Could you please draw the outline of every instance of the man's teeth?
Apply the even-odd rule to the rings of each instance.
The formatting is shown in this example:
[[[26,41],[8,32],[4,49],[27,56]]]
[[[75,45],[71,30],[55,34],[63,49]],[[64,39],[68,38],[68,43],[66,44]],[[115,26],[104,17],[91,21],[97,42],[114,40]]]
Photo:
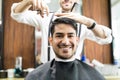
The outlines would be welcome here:
[[[69,47],[63,46],[59,47],[62,48],[72,48],[70,45]]]

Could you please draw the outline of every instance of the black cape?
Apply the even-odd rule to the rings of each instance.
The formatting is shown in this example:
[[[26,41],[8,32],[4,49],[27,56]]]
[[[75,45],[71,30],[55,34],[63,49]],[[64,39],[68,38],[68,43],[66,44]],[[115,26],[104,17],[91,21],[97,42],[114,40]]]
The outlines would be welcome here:
[[[60,62],[53,60],[50,62],[48,62],[40,66],[30,73],[29,73],[25,79],[26,80],[105,80],[103,76],[97,71],[92,67],[85,63],[81,61],[76,59],[76,60],[69,62]]]

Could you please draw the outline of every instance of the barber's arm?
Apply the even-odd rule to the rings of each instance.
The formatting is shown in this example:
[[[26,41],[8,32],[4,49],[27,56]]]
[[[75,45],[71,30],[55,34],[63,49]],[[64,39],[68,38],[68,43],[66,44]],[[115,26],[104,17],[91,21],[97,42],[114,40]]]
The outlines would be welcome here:
[[[92,19],[88,18],[84,16],[81,16],[78,20],[78,22],[83,24],[86,25],[89,30],[93,30],[91,31],[97,36],[101,38],[106,38],[106,37],[105,33],[103,29],[103,25],[98,24]],[[104,25],[104,27],[105,27],[105,26]]]
[[[28,9],[30,9],[30,7],[33,7],[34,10],[36,10],[40,11],[40,14],[43,18],[44,12],[45,11],[48,16],[49,10],[49,9],[45,2],[42,0],[21,0],[23,1],[19,2],[19,6],[18,4],[14,10],[15,13],[20,13]]]

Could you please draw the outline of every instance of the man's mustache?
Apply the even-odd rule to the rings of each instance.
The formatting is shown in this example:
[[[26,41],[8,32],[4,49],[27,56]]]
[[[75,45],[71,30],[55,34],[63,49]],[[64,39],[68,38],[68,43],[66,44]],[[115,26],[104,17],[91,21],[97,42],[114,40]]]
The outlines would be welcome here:
[[[74,46],[72,44],[68,44],[60,43],[62,44],[58,44],[59,49],[60,48],[70,47]]]

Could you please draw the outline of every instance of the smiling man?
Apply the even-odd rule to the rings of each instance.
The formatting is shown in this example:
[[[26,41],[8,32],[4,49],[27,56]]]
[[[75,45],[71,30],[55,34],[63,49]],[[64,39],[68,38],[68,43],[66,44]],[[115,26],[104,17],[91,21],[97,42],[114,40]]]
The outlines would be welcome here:
[[[77,25],[76,21],[72,20],[73,19],[66,18],[62,17],[64,18],[58,18],[53,21],[51,25],[51,37],[49,37],[49,41],[51,45],[52,46],[56,56],[53,60],[42,65],[35,69],[34,71],[27,75],[26,79],[24,80],[105,80],[103,76],[94,69],[94,68],[79,60],[75,59],[75,53],[78,43],[79,40],[77,34]]]
[[[67,60],[68,59],[72,58],[74,54],[76,49],[76,45],[78,42],[78,37],[76,37],[77,35],[77,31],[76,33],[77,27],[77,23],[76,25],[74,21],[74,24],[72,19],[70,24],[70,20],[69,22],[65,21],[67,22],[64,21],[68,19],[64,18],[63,17],[63,21],[53,22],[54,25],[52,26],[53,28],[51,30],[52,37],[49,39],[50,42],[57,57],[63,59]]]

